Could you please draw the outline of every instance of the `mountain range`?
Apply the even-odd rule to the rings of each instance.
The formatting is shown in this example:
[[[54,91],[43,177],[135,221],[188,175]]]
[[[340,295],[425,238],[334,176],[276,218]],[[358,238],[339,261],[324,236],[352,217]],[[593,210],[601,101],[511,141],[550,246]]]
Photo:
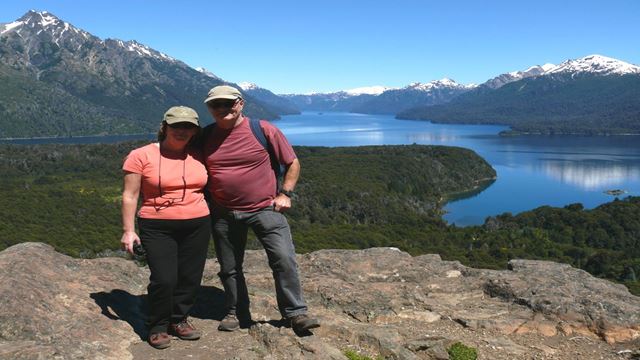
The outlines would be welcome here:
[[[210,88],[223,83],[223,79],[194,69],[180,61],[137,42],[112,39],[103,40],[60,19],[48,12],[39,12],[31,10],[14,22],[0,25],[0,138],[29,136],[65,136],[151,132],[156,130],[166,109],[175,105],[186,105],[196,109],[204,123],[212,121],[202,101]],[[272,119],[278,117],[278,110],[249,96],[245,112],[252,116]]]
[[[422,106],[400,112],[397,117],[403,119],[418,119],[446,123],[508,124],[515,133],[560,134],[640,134],[640,67],[618,60],[598,55],[590,55],[579,59],[568,60],[558,65],[541,67],[532,72],[512,73],[513,79],[502,76],[491,80],[475,89],[457,97],[447,104],[440,104],[433,106]]]
[[[444,123],[503,124],[512,127],[511,133],[572,134],[640,134],[640,67],[615,59],[599,55],[590,55],[582,58],[567,60],[558,65],[550,64],[532,66],[525,70],[501,74],[479,85],[463,85],[447,78],[426,83],[414,83],[402,88],[374,87],[340,91],[331,93],[293,94],[281,95],[303,111],[339,111],[375,114],[396,114],[398,118],[405,119],[427,120]]]
[[[201,100],[211,87],[227,82],[204,68],[193,68],[177,59],[137,42],[114,39],[103,40],[46,12],[29,11],[18,20],[0,26],[0,137],[68,136],[152,132],[157,128],[163,113],[168,107],[180,104],[196,108],[204,124],[212,121]],[[248,101],[244,111],[251,117],[274,119],[285,114],[296,114],[302,111],[338,111],[377,114],[396,114],[398,118],[454,123],[508,124],[514,132],[535,133],[572,133],[591,134],[640,133],[640,67],[600,55],[590,55],[579,59],[568,60],[558,65],[548,64],[532,66],[525,70],[501,74],[479,85],[464,85],[447,78],[426,83],[416,82],[401,88],[376,86],[326,93],[277,95],[252,83],[231,84],[240,87]]]

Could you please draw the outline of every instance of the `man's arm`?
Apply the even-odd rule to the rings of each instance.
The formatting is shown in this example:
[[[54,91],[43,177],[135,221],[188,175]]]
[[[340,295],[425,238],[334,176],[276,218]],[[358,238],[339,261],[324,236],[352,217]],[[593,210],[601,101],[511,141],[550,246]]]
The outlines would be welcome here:
[[[288,166],[284,176],[282,190],[289,192],[293,191],[297,183],[300,173],[300,164],[297,158]],[[279,193],[274,200],[274,209],[279,212],[283,212],[291,208],[291,201],[290,197],[282,193]]]

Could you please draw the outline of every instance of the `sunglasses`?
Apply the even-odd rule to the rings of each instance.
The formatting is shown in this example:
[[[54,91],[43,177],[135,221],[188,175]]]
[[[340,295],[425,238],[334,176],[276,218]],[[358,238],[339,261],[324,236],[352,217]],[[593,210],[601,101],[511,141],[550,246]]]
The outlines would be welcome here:
[[[226,108],[232,108],[236,103],[239,99],[233,99],[235,100],[228,99],[224,99],[226,100],[217,100],[209,102],[207,104],[211,109]]]
[[[177,122],[179,123],[167,124],[168,127],[175,129],[190,129],[198,127],[195,124],[187,122]]]

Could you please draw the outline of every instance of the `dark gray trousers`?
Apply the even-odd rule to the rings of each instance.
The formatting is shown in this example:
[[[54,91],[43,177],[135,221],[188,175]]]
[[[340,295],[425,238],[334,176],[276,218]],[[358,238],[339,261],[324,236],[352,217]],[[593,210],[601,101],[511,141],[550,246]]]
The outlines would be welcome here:
[[[248,229],[251,228],[266,251],[268,262],[274,276],[277,301],[280,313],[285,318],[306,313],[307,309],[302,292],[295,255],[295,251],[288,222],[284,216],[270,207],[253,212],[243,212],[231,210],[216,206],[212,212],[212,230],[217,258],[220,265],[219,275],[225,290],[225,303],[229,314],[236,314],[241,318],[249,313],[249,300],[245,278],[243,272],[244,251],[246,246]]]

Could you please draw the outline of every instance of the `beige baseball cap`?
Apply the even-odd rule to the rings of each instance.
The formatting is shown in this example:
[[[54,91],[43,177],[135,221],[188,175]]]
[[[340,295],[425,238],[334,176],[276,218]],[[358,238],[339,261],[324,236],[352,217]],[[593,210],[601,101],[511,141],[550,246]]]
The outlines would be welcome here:
[[[213,88],[209,91],[207,97],[204,102],[207,103],[213,100],[220,99],[224,99],[235,100],[242,97],[241,92],[237,89],[231,86],[225,85],[221,85]]]
[[[175,106],[168,109],[164,114],[163,121],[169,124],[173,124],[181,122],[186,122],[194,124],[200,126],[199,122],[199,118],[197,113],[194,109],[184,106]]]

